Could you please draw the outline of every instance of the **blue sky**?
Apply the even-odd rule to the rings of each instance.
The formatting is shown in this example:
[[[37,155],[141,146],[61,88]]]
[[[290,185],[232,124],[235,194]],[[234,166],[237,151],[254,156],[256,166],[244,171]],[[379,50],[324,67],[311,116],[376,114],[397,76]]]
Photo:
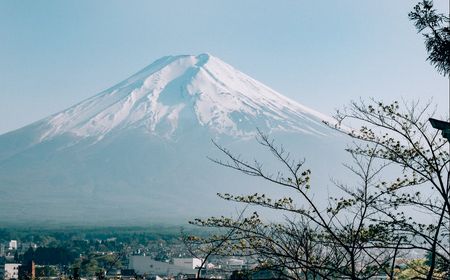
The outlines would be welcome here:
[[[416,2],[383,0],[375,1],[344,0],[334,1],[296,1],[292,0],[270,1],[255,0],[235,1],[196,0],[126,1],[92,1],[88,0],[68,1],[47,0],[31,1],[0,1],[0,133],[13,130],[66,108],[119,82],[164,55],[211,53],[267,85],[305,105],[328,114],[353,99],[375,97],[386,100],[419,98],[426,101],[432,98],[443,116],[448,110],[448,80],[441,76],[428,64],[422,38],[417,34],[407,15]],[[448,1],[436,1],[437,8],[448,13]]]

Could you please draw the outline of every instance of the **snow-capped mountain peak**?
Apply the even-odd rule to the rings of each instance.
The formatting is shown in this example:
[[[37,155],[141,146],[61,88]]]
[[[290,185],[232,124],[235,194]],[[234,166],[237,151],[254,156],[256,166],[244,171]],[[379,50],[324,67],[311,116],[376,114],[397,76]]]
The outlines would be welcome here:
[[[278,195],[279,190],[257,181],[247,180],[236,173],[224,171],[206,158],[223,156],[211,142],[211,137],[238,154],[242,152],[266,163],[265,168],[277,165],[251,138],[258,128],[293,152],[293,156],[305,157],[319,179],[318,186],[325,186],[329,170],[335,170],[343,157],[336,151],[340,141],[332,130],[323,125],[321,121],[329,118],[282,95],[209,54],[173,56],[163,57],[119,84],[54,115],[0,136],[0,223],[24,224],[35,223],[40,226],[48,222],[91,224],[125,223],[172,222],[203,215],[217,214],[228,206],[216,199],[215,193],[265,193]]]
[[[135,128],[143,129],[150,133],[170,138],[181,130],[199,126],[215,133],[229,135],[234,137],[252,135],[257,127],[265,131],[283,130],[301,132],[311,134],[324,134],[320,121],[329,119],[328,117],[287,98],[210,54],[202,54],[195,56],[191,55],[169,56],[163,57],[121,83],[70,108],[41,121],[44,128],[40,137],[41,142],[66,133],[80,137],[95,137],[100,140],[106,134],[120,129]]]

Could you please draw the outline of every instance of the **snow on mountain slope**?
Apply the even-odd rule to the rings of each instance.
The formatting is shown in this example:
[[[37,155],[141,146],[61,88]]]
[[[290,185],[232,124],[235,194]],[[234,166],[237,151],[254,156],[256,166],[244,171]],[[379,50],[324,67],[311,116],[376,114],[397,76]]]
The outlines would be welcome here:
[[[265,167],[276,165],[272,157],[262,154],[262,148],[250,140],[258,128],[275,139],[295,156],[307,158],[313,171],[321,175],[312,178],[315,185],[325,186],[330,170],[337,170],[342,158],[338,152],[336,134],[322,124],[322,120],[331,121],[328,117],[285,97],[207,53],[196,56],[185,55],[164,57],[117,85],[54,115],[19,129],[0,136],[0,223],[31,223],[52,222],[105,224],[121,221],[127,223],[154,221],[168,222],[221,212],[227,205],[215,196],[217,192],[240,193],[264,192],[279,195],[277,188],[268,188],[264,183],[221,168],[206,158],[223,156],[211,142],[211,138],[219,140],[220,144],[239,154],[247,155],[248,160],[261,159]],[[326,189],[322,188],[322,195],[326,196]]]
[[[43,129],[38,140],[43,141],[67,133],[82,137],[94,137],[100,139],[109,132],[131,127],[143,129],[150,133],[169,138],[174,135],[181,124],[189,126],[199,124],[215,133],[224,134],[236,137],[252,135],[257,127],[265,131],[296,131],[311,134],[324,135],[321,120],[330,120],[326,116],[285,97],[220,60],[208,54],[203,54],[196,56],[185,55],[163,57],[131,77],[115,86],[72,107],[42,121]]]

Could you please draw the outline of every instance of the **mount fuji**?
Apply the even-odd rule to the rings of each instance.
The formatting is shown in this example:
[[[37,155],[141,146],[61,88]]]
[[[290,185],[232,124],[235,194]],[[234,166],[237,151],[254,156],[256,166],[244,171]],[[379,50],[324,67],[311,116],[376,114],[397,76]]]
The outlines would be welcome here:
[[[260,182],[215,165],[205,157],[221,156],[211,143],[211,139],[253,159],[260,158],[261,149],[254,142],[255,130],[261,130],[308,159],[319,172],[327,172],[334,163],[328,158],[339,158],[335,153],[336,134],[321,122],[332,120],[327,116],[304,106],[280,94],[217,58],[208,54],[163,57],[122,82],[67,109],[19,129],[0,136],[0,223],[87,223],[98,224],[184,221],[195,216],[222,213],[226,206],[214,195],[218,192],[247,193],[251,191],[270,192],[274,195],[283,195]]]

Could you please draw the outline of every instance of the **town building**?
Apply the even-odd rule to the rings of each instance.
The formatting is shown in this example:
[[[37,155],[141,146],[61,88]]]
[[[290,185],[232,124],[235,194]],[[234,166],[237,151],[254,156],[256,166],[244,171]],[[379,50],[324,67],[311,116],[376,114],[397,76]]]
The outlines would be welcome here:
[[[226,259],[223,265],[223,267],[227,270],[232,271],[237,270],[241,270],[246,268],[246,263],[244,259],[236,258],[230,258]]]
[[[177,266],[189,268],[194,269],[198,269],[202,264],[203,260],[198,258],[174,258],[173,260],[173,264]]]
[[[192,264],[185,263],[180,260],[177,261],[178,265],[171,263],[157,261],[148,256],[130,256],[128,268],[134,270],[137,275],[145,275],[146,277],[165,276],[173,276],[184,275],[188,278],[197,278],[197,270],[193,268],[194,262],[197,263],[196,261],[192,261]]]
[[[4,265],[4,280],[8,280],[17,279],[19,278],[19,267],[22,265],[18,263],[7,263],[5,264]]]
[[[11,240],[9,243],[9,250],[17,250],[18,246],[18,244],[17,240]]]

